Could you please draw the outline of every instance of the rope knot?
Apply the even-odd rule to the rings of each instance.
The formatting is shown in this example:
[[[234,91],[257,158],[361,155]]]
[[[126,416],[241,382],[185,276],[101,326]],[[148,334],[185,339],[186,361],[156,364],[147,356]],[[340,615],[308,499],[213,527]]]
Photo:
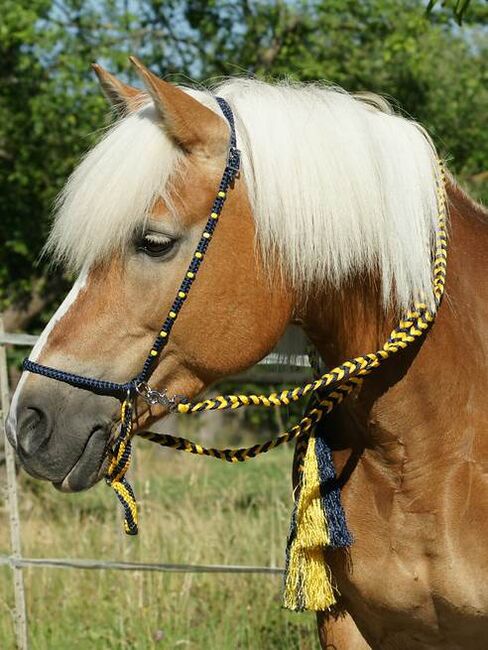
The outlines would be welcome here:
[[[124,513],[124,529],[127,534],[132,535],[137,535],[138,531],[138,512],[136,499],[132,487],[125,477],[131,463],[131,459],[132,445],[131,441],[132,425],[132,403],[129,399],[125,399],[121,406],[121,422],[119,434],[112,449],[110,457],[110,462],[106,476],[106,481],[114,490],[118,499],[122,506]]]

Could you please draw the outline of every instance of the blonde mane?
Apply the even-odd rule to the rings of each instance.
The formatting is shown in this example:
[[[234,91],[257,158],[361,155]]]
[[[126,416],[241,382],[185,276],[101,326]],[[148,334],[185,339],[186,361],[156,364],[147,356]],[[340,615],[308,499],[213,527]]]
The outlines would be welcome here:
[[[420,297],[431,304],[431,253],[437,214],[435,186],[437,175],[436,155],[430,139],[417,123],[393,114],[386,101],[373,95],[357,98],[340,89],[323,85],[269,84],[254,80],[229,79],[212,90],[229,101],[236,118],[238,144],[243,156],[242,172],[247,186],[257,227],[257,240],[264,253],[277,250],[284,271],[293,283],[304,291],[325,282],[340,285],[362,273],[378,272],[385,306],[395,305],[404,310]],[[80,163],[61,194],[49,246],[62,258],[79,268],[126,244],[136,229],[141,227],[157,195],[167,198],[171,179],[183,157],[158,124],[152,104],[148,106],[116,123]],[[193,96],[219,113],[219,108],[210,92],[187,90]]]

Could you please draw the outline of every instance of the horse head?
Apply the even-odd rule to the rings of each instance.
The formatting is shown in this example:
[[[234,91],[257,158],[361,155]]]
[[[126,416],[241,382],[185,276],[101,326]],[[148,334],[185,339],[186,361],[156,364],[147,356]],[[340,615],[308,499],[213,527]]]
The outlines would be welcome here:
[[[161,80],[136,60],[132,60],[145,86],[144,93],[122,83],[98,66],[94,67],[104,91],[121,117],[76,169],[58,200],[56,218],[48,248],[77,269],[79,278],[41,336],[30,358],[40,364],[95,378],[124,382],[137,374],[166,316],[203,231],[224,169],[229,146],[229,128],[212,94],[187,91]],[[255,226],[244,178],[237,178],[230,189],[216,232],[190,296],[152,373],[151,386],[191,398],[217,379],[254,365],[277,343],[292,315],[292,293],[268,258],[266,265],[255,243]],[[16,391],[8,423],[9,436],[25,469],[35,477],[46,479],[61,489],[71,491],[87,488],[104,475],[106,453],[120,413],[116,399],[92,394],[42,376],[24,373]],[[136,426],[145,426],[165,413],[164,408],[139,408]]]

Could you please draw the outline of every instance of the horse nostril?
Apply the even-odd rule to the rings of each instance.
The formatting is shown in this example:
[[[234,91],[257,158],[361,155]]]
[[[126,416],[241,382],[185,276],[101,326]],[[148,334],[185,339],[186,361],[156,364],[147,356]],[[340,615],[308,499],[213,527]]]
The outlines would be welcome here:
[[[45,413],[41,410],[35,407],[26,407],[23,411],[18,423],[17,442],[19,450],[26,456],[32,456],[50,436],[50,429],[48,425],[48,419]]]

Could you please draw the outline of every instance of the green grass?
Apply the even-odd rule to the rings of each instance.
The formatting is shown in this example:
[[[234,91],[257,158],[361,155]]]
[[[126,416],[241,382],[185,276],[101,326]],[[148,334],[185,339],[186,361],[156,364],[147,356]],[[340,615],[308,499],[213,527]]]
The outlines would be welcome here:
[[[62,495],[49,486],[22,475],[20,482],[23,552],[24,556],[81,558],[198,564],[238,564],[282,566],[291,505],[291,450],[282,448],[249,463],[233,466],[210,459],[193,457],[153,448],[140,440],[135,470],[131,472],[140,505],[140,535],[133,539],[122,534],[119,507],[110,489],[102,483],[85,494]],[[31,647],[36,650],[169,648],[228,650],[311,650],[318,647],[313,614],[291,614],[281,608],[281,576],[265,575],[177,574],[28,568],[25,573]],[[10,570],[4,567],[0,573],[0,648],[14,648],[12,620],[13,592]],[[0,532],[0,553],[9,553],[8,527],[4,526]]]

